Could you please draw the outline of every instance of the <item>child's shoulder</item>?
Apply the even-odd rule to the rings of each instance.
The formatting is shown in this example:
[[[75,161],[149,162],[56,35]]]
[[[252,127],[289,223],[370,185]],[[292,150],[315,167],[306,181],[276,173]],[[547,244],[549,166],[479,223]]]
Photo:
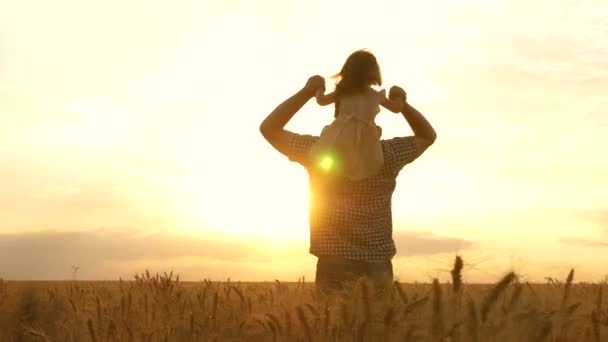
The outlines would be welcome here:
[[[363,97],[364,96],[379,97],[386,96],[386,90],[384,89],[378,89],[371,87],[369,87],[355,94]]]
[[[366,89],[353,94],[347,95],[342,97],[343,101],[345,99],[361,99],[362,97],[376,101],[376,100],[380,102],[385,98],[386,98],[386,90],[384,89],[380,89],[378,90],[374,88],[370,87]]]
[[[373,97],[376,100],[380,102],[385,98],[386,98],[386,90],[384,89],[378,89],[370,88],[369,91],[369,96]]]

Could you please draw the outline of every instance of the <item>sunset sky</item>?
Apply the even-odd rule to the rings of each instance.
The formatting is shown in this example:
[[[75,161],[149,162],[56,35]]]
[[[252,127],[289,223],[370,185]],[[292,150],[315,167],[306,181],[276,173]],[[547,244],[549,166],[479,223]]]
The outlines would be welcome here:
[[[396,278],[404,281],[446,279],[455,253],[464,256],[466,281],[493,281],[511,269],[527,280],[541,281],[546,277],[564,277],[575,267],[577,280],[602,281],[608,274],[608,1],[596,0],[330,1],[219,0],[187,1],[100,0],[0,1],[0,277],[7,279],[71,279],[71,265],[80,265],[78,279],[130,279],[135,272],[175,270],[186,279],[296,280],[303,275],[313,280],[315,259],[308,254],[308,192],[306,171],[272,149],[259,134],[258,125],[275,106],[298,90],[310,75],[335,75],[350,52],[368,47],[379,59],[386,88],[396,84],[406,88],[409,102],[425,114],[438,133],[438,141],[420,159],[406,167],[399,176],[393,202],[395,240],[399,251],[394,261]],[[333,117],[333,107],[319,107],[312,100],[287,127],[299,133],[317,134]],[[412,134],[402,117],[383,111],[377,119],[385,138]]]

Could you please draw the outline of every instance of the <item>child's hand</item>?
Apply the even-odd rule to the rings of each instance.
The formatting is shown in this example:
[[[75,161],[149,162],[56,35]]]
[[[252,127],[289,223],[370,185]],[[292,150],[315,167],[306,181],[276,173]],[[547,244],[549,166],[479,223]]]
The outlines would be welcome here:
[[[325,81],[323,77],[318,75],[316,75],[309,78],[305,86],[305,90],[306,88],[311,94],[315,94],[320,90],[325,90]]]
[[[405,102],[407,101],[407,97],[406,93],[402,88],[397,86],[390,87],[388,99],[395,101],[399,99],[402,99],[404,103]]]

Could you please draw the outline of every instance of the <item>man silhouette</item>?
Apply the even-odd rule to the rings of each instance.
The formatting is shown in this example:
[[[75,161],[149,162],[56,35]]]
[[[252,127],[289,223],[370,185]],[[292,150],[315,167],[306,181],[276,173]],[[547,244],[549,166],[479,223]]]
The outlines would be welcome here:
[[[396,184],[396,178],[402,168],[420,156],[436,140],[436,132],[420,112],[407,103],[401,112],[415,135],[382,140],[384,166],[379,173],[364,180],[356,181],[340,178],[338,174],[329,178],[322,170],[331,166],[331,162],[313,163],[310,154],[311,147],[317,140],[319,136],[301,135],[285,130],[285,126],[294,115],[313,97],[317,90],[325,87],[325,80],[320,76],[311,76],[304,87],[273,110],[260,125],[260,130],[265,139],[279,152],[305,167],[309,175],[310,197],[310,253],[318,258],[315,281],[317,289],[323,292],[342,288],[345,284],[356,280],[361,277],[367,277],[378,286],[383,286],[393,281],[392,259],[396,252],[395,244],[392,238],[392,223],[391,200]],[[389,90],[389,99],[407,99],[404,89],[395,86]]]

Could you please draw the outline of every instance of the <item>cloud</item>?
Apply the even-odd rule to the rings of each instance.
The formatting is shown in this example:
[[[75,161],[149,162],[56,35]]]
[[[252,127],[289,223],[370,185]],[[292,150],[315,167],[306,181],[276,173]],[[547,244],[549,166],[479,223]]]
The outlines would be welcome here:
[[[593,209],[584,209],[580,210],[578,209],[571,211],[574,213],[571,215],[578,219],[595,224],[599,227],[602,232],[608,237],[608,208],[595,208]]]
[[[560,242],[567,245],[572,245],[588,247],[608,247],[608,241],[594,240],[576,237],[564,237],[560,239]]]
[[[212,257],[223,260],[237,260],[254,255],[258,248],[240,243],[217,239],[208,239],[165,233],[152,233],[145,234],[133,229],[124,228],[105,228],[93,231],[73,232],[63,232],[59,231],[5,234],[0,235],[0,242],[1,250],[27,248],[36,253],[51,253],[55,255],[74,255],[81,251],[87,254],[92,254],[97,258],[115,260],[161,259],[184,257]]]
[[[403,256],[424,255],[446,253],[453,253],[470,248],[473,244],[473,242],[465,239],[449,237],[444,237],[438,236],[430,232],[418,232],[394,231],[393,236],[397,249],[397,257]]]
[[[314,269],[314,257],[308,254],[306,243],[292,244],[278,244],[262,240],[195,237],[164,232],[145,233],[139,230],[128,228],[104,228],[91,231],[53,231],[0,234],[0,276],[9,279],[68,279],[72,276],[71,266],[80,266],[79,279],[116,279],[120,277],[128,277],[147,268],[154,270],[174,270],[190,280],[204,277],[254,279],[272,279],[287,274],[295,278]],[[396,231],[394,237],[399,256],[425,255],[456,252],[470,247],[473,243],[463,239],[439,236],[426,232],[408,232]]]
[[[592,239],[574,236],[561,237],[560,241],[562,244],[589,247],[608,247],[608,208],[592,208],[588,209],[573,209],[571,212],[571,216],[577,219],[596,225],[604,236],[597,239]]]
[[[0,234],[0,277],[12,279],[56,279],[68,276],[72,265],[77,265],[90,276],[97,277],[105,270],[115,268],[115,274],[125,271],[125,265],[145,264],[150,266],[167,264],[172,262],[179,264],[176,260],[209,260],[213,263],[224,262],[232,263],[270,261],[270,256],[254,241],[243,242],[187,236],[165,233],[145,234],[133,229],[112,228],[78,232],[54,231],[23,233]],[[142,270],[133,269],[129,272]]]
[[[583,219],[597,223],[604,226],[608,226],[608,208],[598,208],[594,209],[578,210],[576,216]]]

